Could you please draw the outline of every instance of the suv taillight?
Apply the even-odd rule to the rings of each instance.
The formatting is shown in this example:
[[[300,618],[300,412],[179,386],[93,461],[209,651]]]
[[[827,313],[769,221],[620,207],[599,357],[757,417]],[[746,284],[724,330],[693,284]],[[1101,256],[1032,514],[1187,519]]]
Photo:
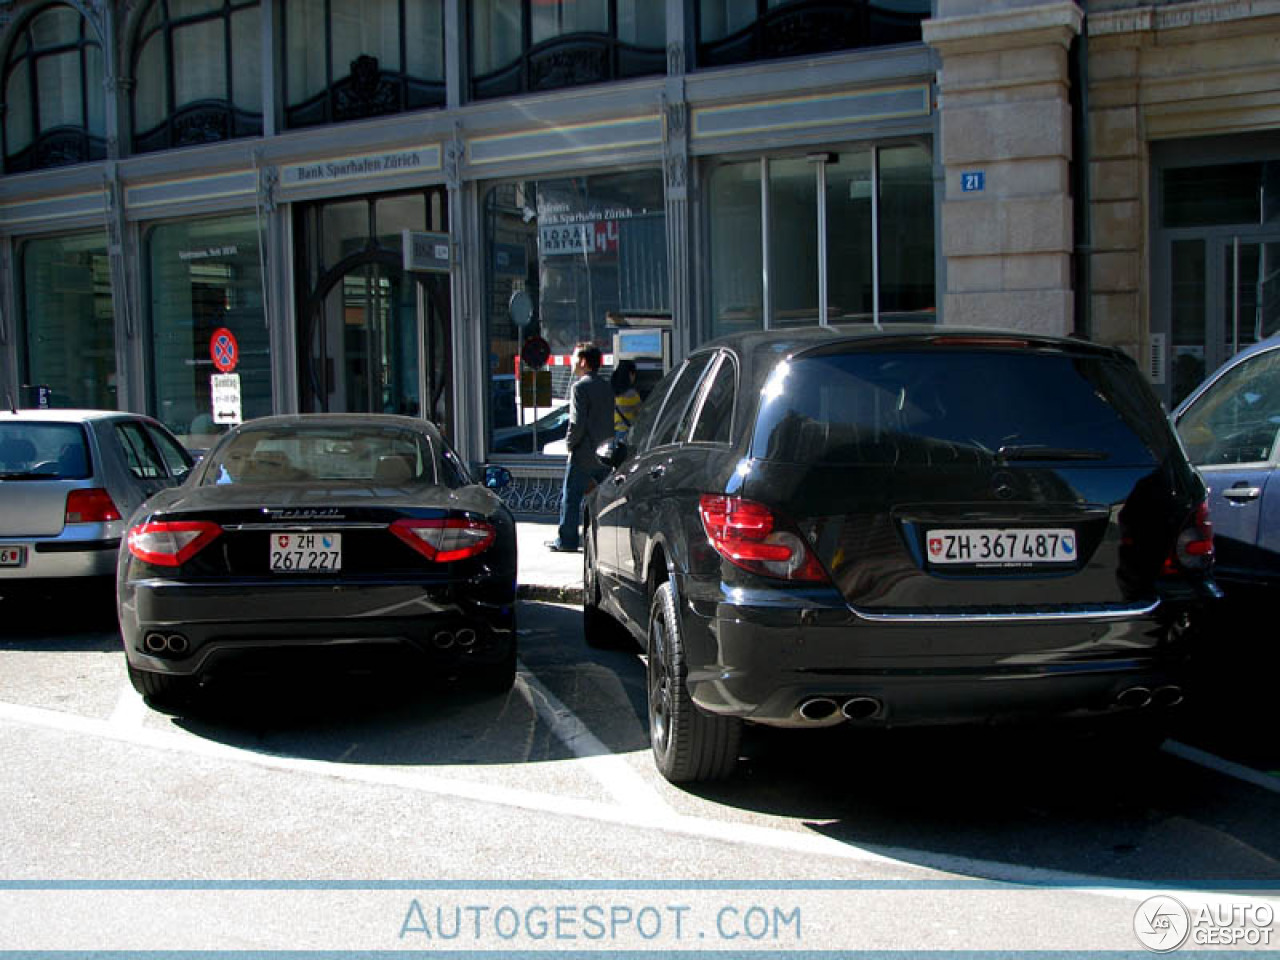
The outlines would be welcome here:
[[[76,489],[67,494],[64,523],[103,523],[121,520],[121,515],[107,491],[101,488]]]
[[[796,581],[824,582],[828,580],[826,572],[798,533],[790,529],[765,505],[738,497],[706,494],[700,498],[699,514],[709,541],[718,553],[733,564],[746,570],[767,576]]]
[[[1213,527],[1207,500],[1198,504],[1186,526],[1179,533],[1174,550],[1165,561],[1163,570],[1164,574],[1175,574],[1181,571],[1203,571],[1212,566],[1214,556]]]
[[[179,567],[221,534],[222,528],[216,524],[205,521],[146,522],[129,530],[126,541],[129,552],[141,561],[158,566]]]
[[[439,563],[453,562],[478,555],[489,548],[496,538],[496,528],[487,522],[468,516],[453,516],[444,518],[404,519],[395,521],[390,527],[391,532],[429,560]]]

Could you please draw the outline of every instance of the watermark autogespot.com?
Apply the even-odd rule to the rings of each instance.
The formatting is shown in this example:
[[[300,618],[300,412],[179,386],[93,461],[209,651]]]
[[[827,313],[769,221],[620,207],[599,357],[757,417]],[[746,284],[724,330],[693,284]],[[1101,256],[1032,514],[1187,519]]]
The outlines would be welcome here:
[[[1267,947],[1271,945],[1275,910],[1268,903],[1221,903],[1193,905],[1189,907],[1173,896],[1161,894],[1149,898],[1139,905],[1133,920],[1134,931],[1140,943],[1154,953],[1167,953],[1178,949],[1185,944]]]
[[[685,903],[631,904],[614,902],[507,904],[444,904],[414,898],[409,902],[399,932],[399,940],[410,943],[461,942],[469,946],[508,946],[520,942],[590,943],[605,944],[705,941],[787,944],[796,946],[802,939],[801,908],[749,903],[725,904],[710,910]]]

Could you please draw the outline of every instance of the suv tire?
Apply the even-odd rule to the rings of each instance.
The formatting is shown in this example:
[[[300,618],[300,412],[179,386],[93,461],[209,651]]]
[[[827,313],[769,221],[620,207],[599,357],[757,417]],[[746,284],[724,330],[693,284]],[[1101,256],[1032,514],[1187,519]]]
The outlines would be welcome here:
[[[134,688],[152,707],[165,711],[177,710],[189,704],[194,697],[198,684],[194,677],[172,675],[140,670],[128,665],[128,676]]]
[[[686,651],[671,583],[662,583],[654,594],[650,608],[647,682],[651,746],[659,772],[670,782],[683,783],[723,779],[732,773],[737,763],[742,727],[741,719],[705,713],[692,702],[686,683],[687,674]]]

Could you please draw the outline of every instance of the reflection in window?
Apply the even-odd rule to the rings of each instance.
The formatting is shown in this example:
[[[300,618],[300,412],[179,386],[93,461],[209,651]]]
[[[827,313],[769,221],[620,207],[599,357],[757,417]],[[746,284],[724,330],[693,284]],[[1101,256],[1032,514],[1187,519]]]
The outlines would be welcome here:
[[[930,15],[931,0],[881,0],[834,3],[824,0],[697,0],[698,66],[709,67],[883,45],[922,42],[920,23]]]
[[[550,412],[566,403],[573,373],[570,366],[552,364],[540,374],[540,383],[530,378],[523,396],[516,383],[519,353],[526,338],[537,335],[548,341],[553,357],[569,356],[578,341],[591,341],[612,353],[612,332],[623,326],[670,327],[671,315],[663,182],[659,171],[497,184],[489,190],[484,206],[487,253],[487,319],[489,363],[492,374],[490,403],[491,449],[515,452],[564,452],[547,444],[558,443],[563,447],[564,434]],[[517,322],[509,306],[519,291],[527,297],[533,312],[527,324]]]
[[[820,323],[824,275],[827,323],[839,323],[915,319],[932,322],[936,304],[932,165],[929,151],[921,145],[911,144],[802,157],[720,165],[711,172],[708,192],[711,272],[711,337],[746,330]],[[768,311],[763,310],[765,289],[763,214],[768,209]],[[761,167],[767,168],[767,196],[761,194]],[[820,253],[825,238],[825,271]]]
[[[476,0],[468,4],[471,65],[471,98],[486,99],[534,91],[566,88],[610,80],[663,73],[666,67],[666,4],[649,0]]]
[[[336,200],[295,207],[294,235],[305,240],[299,244],[298,280],[304,285],[298,322],[300,405],[304,412],[388,412],[423,416],[445,426],[451,421],[451,347],[447,278],[408,274],[403,270],[402,230],[447,232],[447,212],[443,187],[405,193]],[[419,287],[423,292],[422,342],[425,372],[419,362]],[[424,372],[427,392],[425,403],[420,388]]]
[[[761,183],[761,165],[759,160],[718,166],[710,176],[710,243],[712,310],[712,337],[763,326],[763,265]]]
[[[3,149],[5,173],[12,173],[105,159],[106,152],[102,50],[90,25],[80,13],[69,6],[55,5],[41,10],[17,30],[5,66]]]
[[[1204,240],[1174,241],[1171,245],[1172,271],[1170,308],[1173,364],[1173,403],[1177,404],[1202,381],[1206,373],[1207,265]]]
[[[292,0],[284,6],[284,34],[286,125],[295,128],[442,106],[445,101],[443,0]]]
[[[153,0],[143,17],[134,48],[133,130],[134,150],[145,152],[262,134],[261,9],[258,0]]]
[[[154,414],[190,446],[205,448],[219,431],[213,420],[211,375],[215,372],[210,345],[215,331],[225,327],[237,340],[239,359],[234,371],[239,377],[243,420],[271,413],[272,407],[268,334],[264,315],[256,217],[249,215],[220,219],[198,220],[157,226],[145,238],[153,388]]]
[[[1168,228],[1256,224],[1280,220],[1280,161],[1237,163],[1168,169],[1163,172],[1162,226]]]
[[[51,407],[117,408],[114,324],[106,235],[92,233],[51,239],[31,240],[19,249],[24,327],[22,383],[49,386]]]

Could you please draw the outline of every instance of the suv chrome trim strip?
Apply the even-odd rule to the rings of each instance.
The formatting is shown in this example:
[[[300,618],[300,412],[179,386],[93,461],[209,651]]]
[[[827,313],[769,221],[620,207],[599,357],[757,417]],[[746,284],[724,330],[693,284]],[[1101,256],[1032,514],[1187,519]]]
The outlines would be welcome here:
[[[854,607],[850,608],[859,619],[882,623],[926,623],[930,624],[953,623],[1073,622],[1084,621],[1102,622],[1125,620],[1149,616],[1159,608],[1161,601],[1158,599],[1147,604],[1121,607],[1095,607],[1068,610],[1064,609],[1029,613],[873,613]]]

